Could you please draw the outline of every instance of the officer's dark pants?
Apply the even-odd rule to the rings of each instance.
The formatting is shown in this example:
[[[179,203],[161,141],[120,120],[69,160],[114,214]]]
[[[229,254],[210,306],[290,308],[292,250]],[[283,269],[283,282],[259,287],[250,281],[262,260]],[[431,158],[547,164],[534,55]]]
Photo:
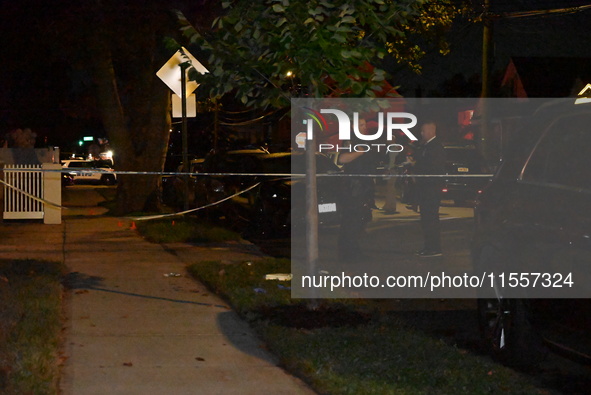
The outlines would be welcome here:
[[[439,210],[441,198],[439,191],[439,189],[432,191],[423,191],[419,196],[419,200],[420,220],[424,238],[424,250],[432,252],[435,251],[441,251],[441,238],[440,233]]]
[[[365,232],[366,225],[371,219],[371,211],[366,198],[354,197],[350,196],[342,202],[341,211],[341,220],[338,238],[338,257],[342,260],[356,260],[363,256],[361,248],[360,241]]]

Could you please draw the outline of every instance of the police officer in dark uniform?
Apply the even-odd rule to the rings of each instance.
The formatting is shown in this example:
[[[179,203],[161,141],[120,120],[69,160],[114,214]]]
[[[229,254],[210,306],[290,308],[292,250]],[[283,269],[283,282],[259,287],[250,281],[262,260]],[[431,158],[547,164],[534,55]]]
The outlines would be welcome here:
[[[421,257],[433,257],[442,255],[439,214],[439,210],[441,199],[441,192],[444,185],[444,179],[441,177],[417,177],[415,187],[416,197],[420,213],[420,218],[424,239],[424,248],[416,253]],[[445,174],[445,151],[443,146],[436,135],[436,123],[430,120],[426,120],[421,127],[421,144],[415,156],[416,162],[413,169],[415,174],[436,176]]]
[[[344,179],[344,191],[340,201],[341,221],[338,240],[338,256],[340,260],[351,261],[360,261],[367,257],[361,251],[360,240],[364,233],[366,224],[372,220],[372,213],[371,209],[374,204],[375,185],[373,178],[366,175],[375,173],[380,157],[385,155],[374,150],[370,150],[366,152],[357,152],[353,150],[349,152],[340,152],[338,160],[343,166],[343,170],[347,175]],[[358,124],[360,133],[365,133],[367,129],[366,120],[360,119]],[[348,176],[357,174],[360,176]]]

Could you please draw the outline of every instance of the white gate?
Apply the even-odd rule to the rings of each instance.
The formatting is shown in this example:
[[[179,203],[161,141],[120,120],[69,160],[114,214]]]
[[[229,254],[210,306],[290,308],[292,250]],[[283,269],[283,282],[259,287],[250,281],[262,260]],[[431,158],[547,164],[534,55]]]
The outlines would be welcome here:
[[[4,186],[4,208],[3,219],[44,219],[44,204],[21,192],[24,191],[29,194],[38,198],[43,199],[43,174],[41,165],[5,165],[4,172],[5,182],[13,187]],[[33,171],[38,168],[40,171]]]

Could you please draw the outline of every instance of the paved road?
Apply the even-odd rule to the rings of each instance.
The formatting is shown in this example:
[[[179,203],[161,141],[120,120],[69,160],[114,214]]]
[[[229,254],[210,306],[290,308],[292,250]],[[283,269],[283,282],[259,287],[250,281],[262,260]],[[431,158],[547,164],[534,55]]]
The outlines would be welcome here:
[[[62,203],[67,209],[62,210],[63,217],[84,216],[92,216],[101,215],[107,212],[106,208],[100,206],[99,204],[105,201],[105,194],[115,195],[115,186],[101,186],[89,184],[78,185],[70,186],[62,189]]]

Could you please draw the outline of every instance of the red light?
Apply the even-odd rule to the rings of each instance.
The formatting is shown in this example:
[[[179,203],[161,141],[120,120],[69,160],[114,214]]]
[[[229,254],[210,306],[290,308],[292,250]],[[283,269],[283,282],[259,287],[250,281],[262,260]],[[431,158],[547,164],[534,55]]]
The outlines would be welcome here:
[[[443,193],[447,193],[448,191],[448,189],[447,188],[443,188],[442,191]]]

